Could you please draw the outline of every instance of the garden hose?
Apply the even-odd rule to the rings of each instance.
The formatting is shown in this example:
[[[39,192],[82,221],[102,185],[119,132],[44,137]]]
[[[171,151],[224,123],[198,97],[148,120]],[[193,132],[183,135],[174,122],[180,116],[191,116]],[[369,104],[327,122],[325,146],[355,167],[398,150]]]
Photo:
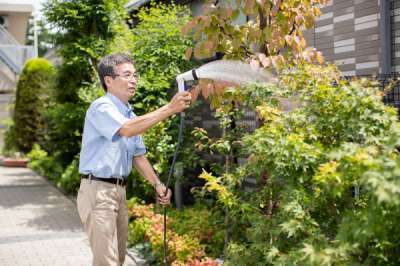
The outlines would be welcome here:
[[[180,116],[180,120],[178,138],[177,143],[173,157],[172,163],[169,171],[167,180],[166,185],[166,190],[164,196],[165,197],[166,196],[168,192],[168,188],[170,184],[172,175],[173,175],[175,165],[178,154],[182,140],[183,140],[183,133],[184,123],[185,113],[181,111]],[[164,256],[164,266],[168,266],[168,262],[167,257],[168,253],[167,238],[167,209],[165,205],[163,208],[163,234]]]

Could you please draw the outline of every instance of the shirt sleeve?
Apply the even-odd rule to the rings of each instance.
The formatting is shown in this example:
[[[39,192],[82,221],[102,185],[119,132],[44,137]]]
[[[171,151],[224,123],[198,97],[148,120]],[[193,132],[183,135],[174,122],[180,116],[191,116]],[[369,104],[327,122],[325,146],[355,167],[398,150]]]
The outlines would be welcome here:
[[[123,140],[127,150],[132,156],[138,156],[146,154],[146,148],[144,144],[143,139],[141,135],[135,135],[137,136],[129,137],[130,138],[123,137]]]
[[[146,154],[146,149],[143,139],[141,135],[140,135],[138,136],[137,136],[135,140],[136,144],[136,149],[134,154],[132,155],[137,156],[138,156]]]
[[[129,121],[129,119],[125,117],[112,105],[108,103],[100,103],[95,105],[91,111],[88,116],[89,120],[102,136],[106,137],[109,141],[114,141],[120,137],[117,133],[121,127],[125,122]]]

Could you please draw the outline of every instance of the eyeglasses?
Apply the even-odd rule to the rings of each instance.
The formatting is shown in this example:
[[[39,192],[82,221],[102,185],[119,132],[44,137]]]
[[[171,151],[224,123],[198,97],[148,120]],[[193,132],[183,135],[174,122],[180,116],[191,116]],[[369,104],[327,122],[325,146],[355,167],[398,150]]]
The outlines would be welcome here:
[[[126,73],[122,75],[116,74],[107,75],[110,76],[114,77],[119,76],[124,79],[126,80],[130,80],[129,81],[133,79],[134,78],[136,80],[138,80],[139,76],[137,73]]]

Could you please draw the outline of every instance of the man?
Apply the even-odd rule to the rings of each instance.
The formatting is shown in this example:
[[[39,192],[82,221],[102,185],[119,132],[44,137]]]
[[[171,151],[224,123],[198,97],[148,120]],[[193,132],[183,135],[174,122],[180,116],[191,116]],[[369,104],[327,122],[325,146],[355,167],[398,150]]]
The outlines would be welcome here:
[[[138,117],[133,113],[128,101],[135,93],[138,78],[132,60],[124,54],[113,54],[103,58],[100,62],[98,68],[100,80],[106,94],[93,102],[86,113],[80,157],[79,171],[81,175],[81,183],[77,198],[78,211],[88,237],[93,255],[93,266],[106,266],[123,265],[125,257],[126,244],[128,227],[128,215],[126,203],[126,180],[132,168],[132,162],[138,172],[142,175],[154,186],[160,204],[169,204],[171,193],[169,188],[165,196],[167,188],[161,183],[145,155],[146,151],[141,134],[157,123],[189,107],[191,99],[190,93],[185,92],[177,93],[168,104],[150,113]]]

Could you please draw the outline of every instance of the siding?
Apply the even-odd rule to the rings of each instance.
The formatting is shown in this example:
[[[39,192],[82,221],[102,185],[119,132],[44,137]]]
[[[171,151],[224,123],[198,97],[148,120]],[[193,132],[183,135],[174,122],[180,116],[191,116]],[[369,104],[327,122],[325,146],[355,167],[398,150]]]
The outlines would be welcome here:
[[[378,0],[333,0],[329,5],[321,9],[322,13],[321,17],[317,20],[314,28],[305,32],[305,37],[309,46],[312,46],[323,52],[325,59],[329,62],[336,63],[343,74],[350,75],[378,74],[379,70],[379,5]],[[399,0],[391,0],[393,1],[400,2]],[[400,48],[400,42],[397,47]]]
[[[400,0],[391,0],[391,20],[392,30],[391,35],[392,41],[392,61],[391,59],[392,67],[392,72],[400,72]]]

